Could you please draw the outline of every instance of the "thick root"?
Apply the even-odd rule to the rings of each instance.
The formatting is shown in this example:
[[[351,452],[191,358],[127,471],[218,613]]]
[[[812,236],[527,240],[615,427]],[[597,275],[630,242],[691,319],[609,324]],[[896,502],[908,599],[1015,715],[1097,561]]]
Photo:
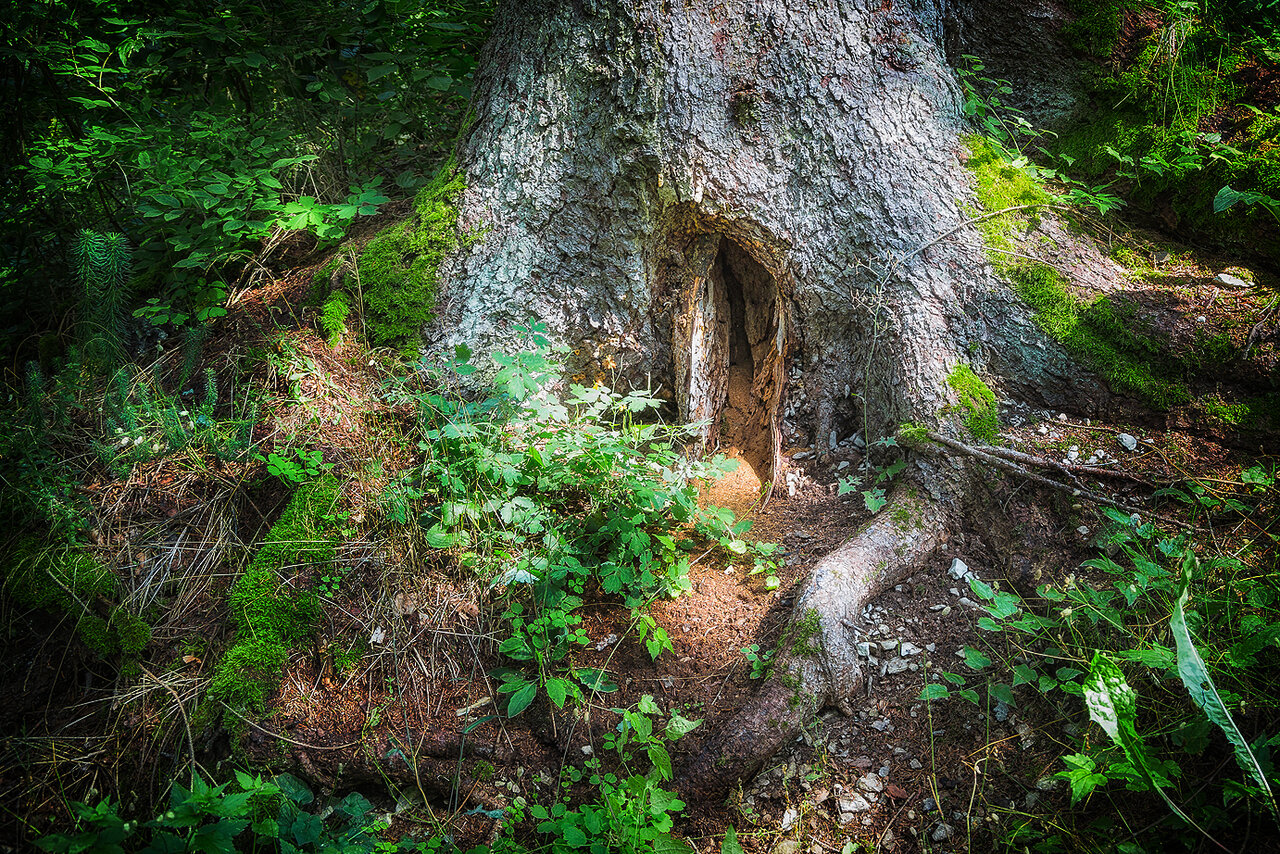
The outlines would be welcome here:
[[[922,568],[933,552],[947,540],[949,514],[944,504],[907,485],[896,490],[887,506],[848,541],[819,561],[796,603],[790,631],[784,633],[784,648],[779,650],[773,673],[748,705],[724,725],[682,773],[678,788],[688,796],[720,798],[736,783],[751,776],[824,706],[833,703],[848,711],[848,700],[859,692],[863,683],[853,631],[860,621],[863,607],[875,595]]]

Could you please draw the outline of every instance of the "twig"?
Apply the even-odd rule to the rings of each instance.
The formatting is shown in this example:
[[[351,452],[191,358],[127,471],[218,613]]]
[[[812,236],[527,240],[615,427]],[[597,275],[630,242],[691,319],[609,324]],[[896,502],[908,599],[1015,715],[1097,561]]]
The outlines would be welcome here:
[[[1058,462],[1007,448],[988,446],[981,446],[977,449],[1014,462],[1037,467],[1057,470],[1067,474],[1076,474],[1104,476],[1127,480],[1148,487],[1152,487],[1151,483],[1127,472],[1120,470],[1099,468]]]
[[[363,739],[358,739],[341,745],[333,746],[321,746],[295,740],[276,732],[266,729],[233,709],[224,702],[218,701],[223,708],[247,724],[270,736],[301,747],[316,750],[342,750],[360,744]]]

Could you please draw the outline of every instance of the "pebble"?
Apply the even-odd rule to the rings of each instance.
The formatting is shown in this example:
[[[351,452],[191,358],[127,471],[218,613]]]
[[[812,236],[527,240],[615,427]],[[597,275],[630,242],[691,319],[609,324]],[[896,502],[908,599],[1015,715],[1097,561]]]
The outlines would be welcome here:
[[[878,774],[868,773],[859,779],[856,784],[858,788],[864,792],[881,793],[885,787],[882,779]]]
[[[977,603],[967,597],[960,597],[958,602],[961,606],[972,609],[976,609],[979,607]]]
[[[1221,284],[1233,287],[1244,288],[1249,288],[1250,284],[1242,278],[1224,272],[1218,274],[1214,279]]]
[[[780,829],[785,832],[794,826],[799,817],[798,811],[794,808],[787,808],[782,817],[780,825]]]
[[[799,850],[799,844],[796,840],[790,839],[785,839],[778,842],[772,849],[772,854],[796,854]]]
[[[1129,451],[1133,451],[1137,449],[1138,443],[1137,438],[1127,433],[1120,433],[1117,437],[1118,443],[1124,448]]]
[[[922,770],[923,766],[921,762],[917,759],[910,759],[909,765],[912,770]]]
[[[939,823],[932,833],[930,838],[935,842],[942,842],[948,839],[953,835],[954,829],[952,826],[946,823]]]
[[[920,654],[921,648],[912,643],[908,642],[902,642],[899,652],[902,656],[907,657]]]
[[[1087,536],[1091,530],[1086,526],[1082,525],[1077,528],[1077,532],[1083,536]]]
[[[936,643],[930,643],[925,645],[925,650],[930,653],[934,653],[936,650]]]
[[[907,671],[911,665],[906,659],[900,658],[895,658],[887,661],[885,666],[887,675],[895,675]]]
[[[953,580],[960,580],[966,577],[970,574],[970,570],[967,564],[962,560],[958,558],[953,558],[951,565],[948,571],[948,573]]]
[[[840,823],[844,824],[853,819],[855,814],[870,811],[871,805],[861,794],[853,793],[853,794],[839,798],[837,802],[841,815]]]

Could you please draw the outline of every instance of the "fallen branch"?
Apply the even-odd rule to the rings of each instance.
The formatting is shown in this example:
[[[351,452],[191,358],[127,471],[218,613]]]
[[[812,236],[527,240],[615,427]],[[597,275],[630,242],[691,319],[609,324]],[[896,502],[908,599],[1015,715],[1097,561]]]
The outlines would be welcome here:
[[[1149,512],[1085,488],[1064,484],[1029,470],[1013,461],[991,453],[995,449],[974,447],[942,435],[934,431],[928,431],[925,436],[935,444],[982,461],[1000,470],[1017,475],[1038,484],[1070,495],[1132,514],[1137,513],[1167,524],[1190,530],[1196,530],[1198,526],[1181,520]],[[1014,451],[1008,453],[1024,456],[1031,460],[1040,459]],[[1051,468],[1058,465],[1050,463]]]

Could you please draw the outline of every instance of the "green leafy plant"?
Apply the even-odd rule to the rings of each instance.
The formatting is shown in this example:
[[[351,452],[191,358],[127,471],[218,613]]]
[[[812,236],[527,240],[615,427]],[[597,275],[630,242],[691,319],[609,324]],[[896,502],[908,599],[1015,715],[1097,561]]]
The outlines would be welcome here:
[[[1107,737],[1104,742],[1084,737],[1062,756],[1073,802],[1084,802],[1099,789],[1118,782],[1132,791],[1156,793],[1173,814],[1190,826],[1211,834],[1231,820],[1213,801],[1277,815],[1273,789],[1277,780],[1268,754],[1276,739],[1257,727],[1259,713],[1274,723],[1277,712],[1269,664],[1280,637],[1280,580],[1262,569],[1273,559],[1280,541],[1266,530],[1245,549],[1234,554],[1216,553],[1184,534],[1164,535],[1150,522],[1107,508],[1106,553],[1087,561],[1061,585],[1044,585],[1029,599],[971,577],[968,585],[986,612],[977,623],[990,638],[985,650],[965,648],[965,665],[985,683],[990,701],[1016,706],[1018,692],[1079,698],[1079,706]],[[1232,492],[1220,486],[1192,483],[1162,491],[1164,496],[1188,505],[1207,517],[1266,518],[1276,501],[1274,473],[1257,466],[1243,471]],[[984,701],[969,676],[941,671],[920,695],[935,701],[956,695],[979,705]],[[1210,731],[1217,729],[1242,775],[1238,778],[1205,768]],[[1239,720],[1251,709],[1254,735],[1247,738]],[[996,661],[1005,678],[990,675]]]
[[[257,455],[256,458],[267,465],[268,472],[287,484],[301,484],[314,479],[328,472],[333,468],[333,463],[324,463],[322,450],[318,448],[309,448],[304,446],[293,449],[291,454],[288,450],[280,453],[271,451],[267,456]]]
[[[385,843],[377,834],[384,826],[370,819],[371,803],[362,795],[353,792],[322,807],[305,783],[286,773],[269,780],[237,770],[234,789],[231,782],[213,785],[194,774],[189,788],[177,783],[172,786],[169,808],[148,821],[123,819],[118,805],[106,799],[91,807],[81,803],[72,803],[78,826],[72,834],[52,834],[37,841],[38,848],[57,854],[117,854],[124,851],[223,854],[239,851],[340,852],[347,854],[389,854],[400,851],[423,851],[424,845],[404,838],[398,843]],[[433,838],[430,848],[435,849],[441,841]]]
[[[604,746],[617,761],[617,771],[607,768],[599,756],[587,759],[584,770],[569,766],[565,788],[584,782],[598,789],[598,801],[571,808],[568,796],[549,807],[537,804],[528,806],[528,815],[538,821],[537,832],[547,835],[550,852],[566,852],[582,850],[617,852],[624,854],[658,851],[686,854],[694,850],[671,834],[675,817],[686,804],[662,786],[673,778],[673,768],[668,746],[701,724],[672,711],[663,726],[661,709],[650,695],[644,695],[634,709],[613,709],[621,719],[615,730],[604,737]]]
[[[533,324],[516,329],[531,348],[511,354],[494,354],[495,372],[489,396],[469,399],[448,395],[449,384],[477,373],[468,350],[461,347],[434,387],[421,392],[396,391],[419,407],[423,428],[419,445],[425,461],[413,488],[423,495],[419,521],[427,545],[440,550],[465,550],[467,564],[488,574],[492,587],[506,592],[502,621],[509,631],[498,650],[519,667],[495,670],[510,716],[524,711],[543,689],[557,707],[588,692],[610,690],[607,674],[575,664],[576,652],[590,643],[579,612],[589,585],[632,612],[632,632],[654,658],[671,645],[666,631],[646,611],[652,600],[688,591],[689,552],[699,540],[716,542],[731,555],[754,554],[764,559],[773,547],[748,545],[739,535],[747,530],[728,511],[698,507],[696,481],[722,471],[722,463],[689,462],[679,445],[694,429],[642,423],[637,418],[660,404],[645,392],[618,393],[603,387],[571,384],[563,400],[549,392],[560,376],[544,326]]]

